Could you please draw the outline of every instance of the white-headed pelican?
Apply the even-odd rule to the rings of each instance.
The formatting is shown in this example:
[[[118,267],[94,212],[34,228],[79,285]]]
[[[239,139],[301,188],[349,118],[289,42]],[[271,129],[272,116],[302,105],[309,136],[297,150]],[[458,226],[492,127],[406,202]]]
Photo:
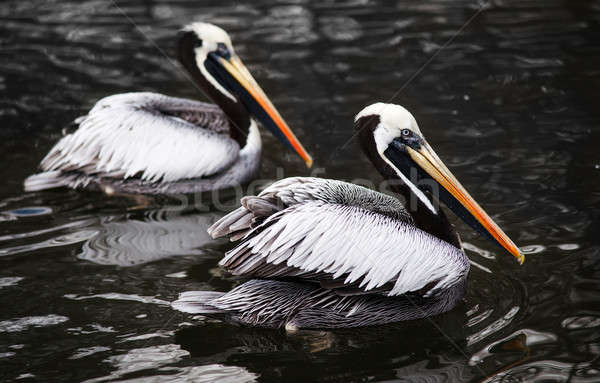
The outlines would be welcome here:
[[[178,46],[179,61],[199,87],[214,101],[216,105],[152,93],[129,93],[110,96],[99,101],[87,115],[76,120],[79,129],[60,140],[43,159],[40,166],[42,172],[25,179],[25,190],[32,191],[61,187],[87,188],[126,193],[189,193],[224,188],[245,183],[255,177],[260,165],[261,143],[257,120],[287,146],[298,153],[310,167],[312,159],[236,54],[228,34],[217,26],[205,23],[192,23],[182,30]]]
[[[225,216],[208,229],[212,237],[230,236],[232,241],[239,240],[239,244],[227,253],[220,264],[233,274],[251,279],[226,293],[199,291],[184,292],[173,304],[173,308],[186,312],[212,315],[251,326],[297,328],[335,328],[374,325],[426,317],[449,311],[463,297],[470,264],[457,234],[438,205],[441,201],[467,223],[513,255],[522,263],[524,259],[518,248],[473,199],[437,156],[423,136],[413,116],[400,105],[376,103],[363,109],[355,118],[355,127],[364,151],[377,169],[390,183],[398,199],[351,183],[319,178],[287,178],[274,183],[257,196],[243,197],[241,207]]]

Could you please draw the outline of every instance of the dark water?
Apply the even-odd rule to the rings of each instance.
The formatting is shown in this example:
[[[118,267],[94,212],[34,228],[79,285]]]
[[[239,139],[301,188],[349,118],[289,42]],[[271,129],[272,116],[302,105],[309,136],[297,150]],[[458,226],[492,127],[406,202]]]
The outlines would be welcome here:
[[[1,380],[43,381],[227,382],[270,381],[372,382],[379,381],[481,381],[600,382],[600,207],[600,103],[600,3],[579,1],[493,1],[483,12],[476,1],[392,2],[361,0],[335,1],[174,1],[95,1],[4,1],[0,6],[0,363]],[[209,241],[204,229],[222,214],[212,205],[138,199],[65,191],[23,194],[21,183],[76,117],[85,113],[100,97],[120,92],[147,90],[185,97],[202,98],[172,62],[175,30],[194,19],[211,21],[229,30],[240,55],[313,155],[321,176],[344,179],[362,178],[375,181],[379,178],[354,141],[350,142],[352,115],[371,102],[393,98],[413,112],[433,147],[469,190],[528,255],[523,267],[457,222],[473,264],[466,301],[447,315],[424,321],[370,329],[287,334],[283,332],[239,328],[173,312],[167,304],[181,291],[193,289],[227,290],[235,282],[215,268],[228,243]],[[262,178],[275,178],[277,166],[285,168],[285,175],[309,175],[303,163],[266,134]],[[234,207],[234,197],[223,197],[221,203]],[[470,18],[471,22],[445,46]]]

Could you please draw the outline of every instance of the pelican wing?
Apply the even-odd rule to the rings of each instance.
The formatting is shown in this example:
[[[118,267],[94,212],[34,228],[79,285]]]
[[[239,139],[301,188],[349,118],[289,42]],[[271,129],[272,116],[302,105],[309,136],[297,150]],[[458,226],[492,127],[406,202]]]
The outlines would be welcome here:
[[[243,234],[243,239],[239,245],[227,253],[221,264],[237,275],[267,278],[296,277],[321,281],[323,286],[334,285],[354,286],[364,292],[386,291],[388,295],[398,295],[409,292],[419,292],[428,296],[454,285],[466,276],[469,266],[468,260],[461,250],[415,227],[410,221],[382,213],[373,207],[373,198],[388,199],[393,198],[360,187],[335,181],[331,190],[338,188],[340,184],[346,184],[346,196],[353,196],[344,203],[333,202],[338,199],[337,192],[321,193],[319,199],[312,198],[305,191],[298,193],[297,203],[281,205],[282,199],[274,200],[273,189],[268,189],[259,196],[244,200],[244,206],[215,224],[209,231],[213,237],[228,233],[236,235]],[[286,186],[286,195],[290,197],[290,188]]]
[[[168,182],[189,178],[209,176],[225,169],[235,162],[239,155],[239,145],[227,135],[228,123],[222,111],[214,105],[150,93],[128,93],[111,96],[100,100],[88,114],[76,121],[80,126],[75,132],[64,137],[56,144],[42,161],[41,168],[45,171],[77,171],[89,174],[102,174],[120,178],[138,176],[143,180],[151,182],[160,181]]]

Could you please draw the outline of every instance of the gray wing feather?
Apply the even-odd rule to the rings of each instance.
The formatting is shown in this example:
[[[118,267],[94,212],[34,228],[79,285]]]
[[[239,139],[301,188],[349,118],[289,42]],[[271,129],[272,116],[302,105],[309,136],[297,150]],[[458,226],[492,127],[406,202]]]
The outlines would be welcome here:
[[[226,118],[218,108],[209,104],[151,93],[128,93],[107,97],[99,101],[89,113],[76,121],[79,125],[78,130],[62,138],[41,162],[41,168],[46,171],[77,171],[89,174],[101,173],[116,177],[127,178],[138,175],[145,181],[170,181],[207,176],[220,172],[235,162],[239,155],[239,145],[226,135]]]
[[[250,228],[255,227],[267,217],[287,207],[311,201],[318,201],[335,204],[360,207],[366,210],[381,214],[403,222],[412,223],[412,218],[399,200],[386,194],[380,193],[364,187],[342,181],[310,177],[290,177],[275,182],[257,196],[246,196],[241,199],[242,207],[228,214],[208,229],[210,235],[214,238],[226,236],[235,236],[236,240],[248,233]],[[231,225],[245,215],[249,215],[253,218],[251,221],[245,220],[248,224],[242,227],[238,225],[233,229]]]
[[[412,222],[412,218],[406,211],[402,203],[396,198],[358,185],[336,180],[308,177],[292,177],[275,182],[258,195],[261,197],[279,201],[279,206],[284,205],[288,206],[309,201],[320,201],[345,205],[356,206],[406,222]]]

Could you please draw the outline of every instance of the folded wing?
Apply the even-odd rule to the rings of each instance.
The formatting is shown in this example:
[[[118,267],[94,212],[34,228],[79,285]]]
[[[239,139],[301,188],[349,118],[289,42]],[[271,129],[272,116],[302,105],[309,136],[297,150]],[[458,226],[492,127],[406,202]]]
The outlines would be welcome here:
[[[278,189],[271,187],[257,197],[247,197],[242,201],[244,206],[217,222],[209,231],[213,236],[232,235],[236,238],[243,237],[239,245],[227,253],[221,264],[235,274],[252,277],[273,278],[294,277],[321,281],[324,287],[329,283],[338,287],[340,282],[346,286],[354,286],[364,292],[384,290],[388,295],[398,295],[409,292],[418,292],[427,296],[454,285],[466,276],[469,266],[468,260],[461,250],[415,227],[410,220],[388,214],[391,197],[356,186],[338,181],[333,182],[328,193],[319,192],[320,198],[311,198],[306,189],[307,179],[301,179],[305,188],[294,198],[290,193],[290,185]],[[340,184],[344,184],[344,193],[353,198],[339,199]],[[325,180],[318,180],[318,187],[326,188]]]
[[[120,178],[138,177],[149,182],[161,181],[166,182],[189,178],[205,177],[220,172],[236,161],[239,155],[239,145],[227,135],[229,125],[223,113],[214,105],[151,93],[127,93],[101,99],[88,114],[77,121],[79,128],[59,141],[42,161],[41,166],[43,171],[81,172],[88,174],[100,174]]]

